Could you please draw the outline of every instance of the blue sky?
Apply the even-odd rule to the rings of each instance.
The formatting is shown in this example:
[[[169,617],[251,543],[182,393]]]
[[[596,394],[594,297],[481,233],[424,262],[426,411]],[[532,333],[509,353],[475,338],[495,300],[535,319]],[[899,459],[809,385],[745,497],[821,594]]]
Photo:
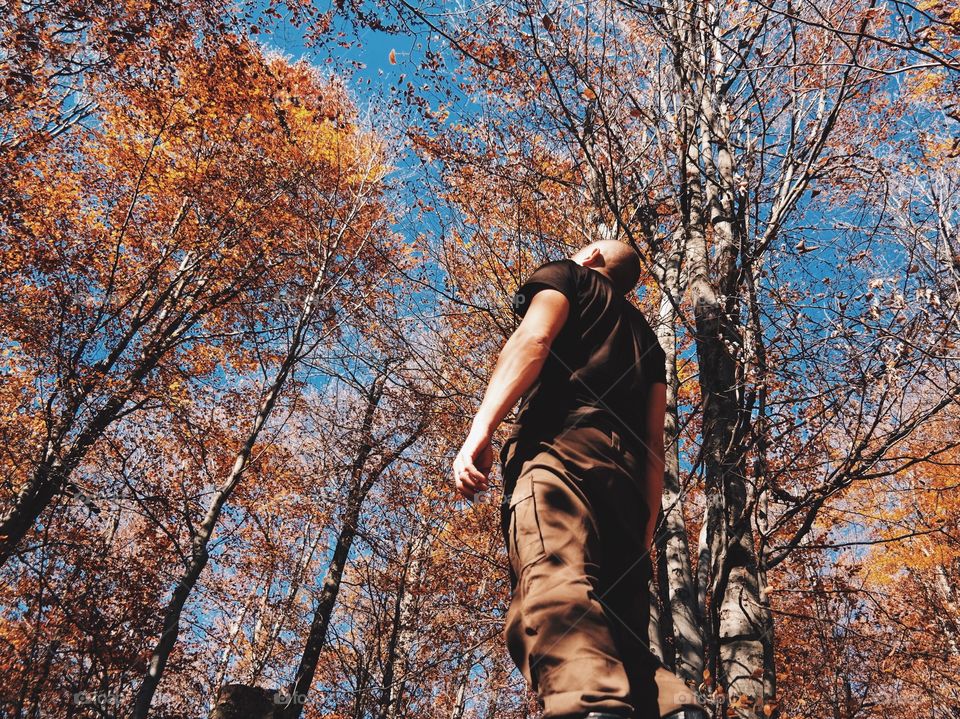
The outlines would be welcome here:
[[[364,27],[356,29],[339,15],[324,41],[311,47],[305,45],[303,38],[306,28],[295,26],[292,22],[266,21],[260,26],[271,31],[259,35],[260,42],[285,53],[295,60],[303,58],[342,77],[351,89],[358,104],[362,106],[366,98],[387,90],[404,73],[410,80],[416,73],[417,64],[423,57],[422,48],[417,47],[421,40],[410,34],[392,35]],[[396,65],[390,62],[391,49],[395,52]]]

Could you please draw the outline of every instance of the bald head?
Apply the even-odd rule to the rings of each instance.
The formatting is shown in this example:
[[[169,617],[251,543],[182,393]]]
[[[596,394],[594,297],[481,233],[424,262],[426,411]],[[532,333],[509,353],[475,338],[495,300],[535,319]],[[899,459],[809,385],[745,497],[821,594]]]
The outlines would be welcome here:
[[[598,240],[583,247],[569,258],[584,266],[590,267],[600,272],[609,278],[621,294],[625,294],[634,288],[639,280],[640,272],[640,259],[636,251],[625,243],[615,240]]]

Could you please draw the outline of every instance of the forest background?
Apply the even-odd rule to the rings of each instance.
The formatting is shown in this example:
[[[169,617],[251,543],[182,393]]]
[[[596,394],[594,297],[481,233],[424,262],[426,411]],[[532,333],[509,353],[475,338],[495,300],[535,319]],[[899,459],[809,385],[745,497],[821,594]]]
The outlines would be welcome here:
[[[414,4],[400,0],[234,4],[219,0],[10,0],[0,15],[0,714],[12,717],[226,717],[239,706],[251,717],[512,719],[535,715],[536,703],[506,653],[500,633],[509,589],[496,485],[482,502],[457,500],[450,469],[501,345],[516,326],[510,295],[535,266],[604,236],[633,244],[644,260],[636,297],[667,353],[666,484],[654,553],[652,649],[699,693],[715,717],[960,718],[960,418],[960,236],[960,11],[953,3],[840,0]]]

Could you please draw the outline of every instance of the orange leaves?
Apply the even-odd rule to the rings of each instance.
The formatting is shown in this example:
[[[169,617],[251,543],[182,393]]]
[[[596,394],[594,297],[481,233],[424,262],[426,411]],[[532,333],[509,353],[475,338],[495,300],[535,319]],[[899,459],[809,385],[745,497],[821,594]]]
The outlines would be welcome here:
[[[911,91],[914,96],[921,97],[940,88],[946,78],[946,73],[936,70],[929,70],[920,74],[912,86]]]
[[[25,533],[52,501],[57,505],[28,552],[55,546],[57,567],[43,576],[44,585],[1,587],[8,608],[57,589],[57,607],[41,604],[28,650],[43,656],[49,645],[54,675],[70,662],[88,663],[114,691],[116,672],[135,677],[144,670],[144,643],[157,635],[157,622],[182,567],[175,554],[197,548],[197,521],[211,516],[210,494],[235,470],[244,480],[211,554],[230,579],[212,586],[202,602],[235,589],[242,600],[259,588],[253,584],[280,566],[276,581],[283,591],[294,581],[309,585],[315,562],[287,561],[299,549],[318,559],[326,553],[286,538],[323,530],[332,511],[312,500],[327,477],[337,477],[346,441],[328,444],[323,464],[303,459],[323,420],[295,435],[282,435],[283,427],[303,404],[303,358],[349,330],[352,340],[378,325],[382,333],[362,345],[364,363],[372,358],[371,345],[389,342],[392,318],[381,312],[367,327],[348,325],[366,302],[386,305],[400,272],[394,267],[399,239],[391,230],[382,180],[391,167],[385,137],[363,128],[344,86],[309,66],[264,53],[257,45],[214,32],[199,39],[186,23],[175,35],[183,44],[175,54],[126,58],[124,83],[105,72],[79,84],[96,102],[96,116],[83,131],[32,145],[2,169],[8,197],[16,197],[15,211],[3,214],[0,247],[0,351],[0,423],[4,505],[24,507]],[[55,459],[61,472],[110,519],[83,523],[82,506],[48,479]],[[35,103],[6,127],[22,123],[23,133],[57,120],[25,90],[18,97]],[[271,629],[230,637],[223,648],[272,646]],[[0,619],[0,631],[19,652],[23,632],[10,613]],[[344,413],[335,425],[346,440],[356,439],[356,413]],[[110,46],[119,53],[138,52],[121,32]],[[156,48],[140,28],[125,28],[148,51]],[[264,387],[285,388],[275,403],[264,401]],[[140,14],[143,3],[102,4]],[[248,541],[246,554],[235,553],[237,537]],[[238,464],[239,449],[250,450],[248,465]],[[94,2],[66,3],[98,12]]]
[[[0,292],[18,299],[0,306],[0,331],[13,341],[6,366],[19,375],[0,389],[5,426],[80,422],[75,407],[102,408],[120,392],[119,406],[146,398],[179,414],[197,406],[196,382],[226,383],[265,371],[281,354],[286,330],[302,293],[323,266],[338,280],[323,294],[325,305],[315,311],[318,323],[337,316],[332,307],[371,282],[363,273],[364,262],[379,272],[392,240],[386,239],[380,180],[389,169],[383,139],[359,129],[345,89],[305,63],[291,64],[243,42],[191,46],[147,83],[98,83],[89,88],[98,104],[98,118],[84,135],[63,135],[32,159],[17,179],[18,217],[4,227],[9,241],[0,246]],[[7,451],[18,458],[16,475],[7,472],[10,487],[24,484],[38,450],[33,433],[21,432],[17,441],[7,432]],[[52,405],[39,400],[41,395],[58,398]]]

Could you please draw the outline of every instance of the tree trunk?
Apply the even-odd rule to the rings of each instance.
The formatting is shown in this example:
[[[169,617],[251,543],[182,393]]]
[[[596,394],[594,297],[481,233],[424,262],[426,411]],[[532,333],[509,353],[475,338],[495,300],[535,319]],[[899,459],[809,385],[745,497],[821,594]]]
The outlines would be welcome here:
[[[187,600],[209,559],[208,546],[224,505],[232,493],[247,466],[250,454],[266,421],[272,412],[289,370],[281,370],[263,403],[243,448],[237,456],[230,474],[214,496],[213,500],[193,540],[190,560],[165,610],[161,636],[154,648],[146,674],[137,692],[133,717],[137,719],[146,719],[153,697],[173,648],[179,636],[179,621]]]
[[[312,620],[311,627],[301,659],[288,695],[288,701],[284,702],[281,716],[285,719],[298,719],[314,676],[336,602],[347,560],[355,537],[363,502],[367,493],[354,489],[350,495],[343,523]]]
[[[457,686],[457,691],[451,713],[451,719],[462,719],[465,712],[466,704],[466,691],[469,681],[469,672],[470,666],[468,665],[467,669],[463,672]]]
[[[165,610],[161,635],[153,651],[147,672],[136,694],[134,713],[135,719],[146,719],[154,695],[172,650],[179,636],[179,621],[185,604],[209,558],[208,546],[224,506],[247,468],[250,456],[263,428],[271,415],[282,391],[304,347],[307,329],[314,316],[322,283],[326,275],[325,265],[318,270],[307,293],[287,351],[274,379],[262,401],[244,444],[237,454],[232,468],[226,479],[216,493],[193,539],[190,560]]]
[[[239,684],[230,684],[222,687],[217,696],[215,707],[210,715],[210,719],[273,719],[275,706],[274,701],[275,692],[258,687]]]
[[[155,320],[158,326],[137,362],[120,384],[120,389],[108,395],[86,423],[78,426],[78,418],[91,397],[95,384],[92,380],[76,389],[71,381],[76,375],[70,375],[60,381],[67,386],[61,390],[67,395],[63,408],[56,414],[52,402],[45,407],[48,422],[52,425],[40,459],[29,481],[18,492],[12,503],[0,515],[0,568],[4,565],[56,495],[64,490],[74,469],[81,463],[88,451],[111,424],[115,422],[138,388],[163,357],[201,317],[203,309],[191,314],[193,296],[187,290],[188,283],[196,279],[196,258],[190,253],[186,253],[172,282],[148,308],[144,302],[131,324],[96,367],[102,377],[106,377],[115,366],[150,319]],[[67,437],[75,430],[77,435],[71,444]]]
[[[654,543],[658,544],[654,569],[656,576],[656,583],[651,582],[648,588],[650,615],[648,633],[649,647],[651,652],[657,656],[666,666],[672,670],[674,662],[673,625],[669,609],[669,594],[666,590],[667,584],[667,574],[665,556],[661,537],[654,537]]]
[[[666,354],[666,374],[667,384],[664,440],[666,445],[664,487],[662,501],[663,517],[662,538],[659,544],[664,555],[665,577],[661,590],[667,600],[662,604],[670,611],[674,649],[673,663],[667,665],[682,678],[694,680],[698,684],[702,679],[704,664],[703,615],[699,613],[697,603],[697,589],[692,572],[679,476],[679,448],[677,398],[679,386],[676,368],[676,326],[679,320],[676,308],[680,295],[679,257],[678,236],[672,253],[667,259],[663,280],[657,332],[658,339]]]
[[[732,157],[726,145],[727,129],[723,110],[724,101],[713,63],[720,63],[719,48],[710,42],[714,8],[708,4],[684,15],[677,28],[683,37],[675,61],[684,100],[677,119],[679,136],[684,140],[684,189],[683,196],[690,289],[693,309],[700,384],[703,399],[702,454],[706,477],[707,532],[710,554],[710,666],[733,701],[744,694],[750,716],[763,696],[764,655],[769,638],[757,612],[760,602],[756,556],[747,505],[738,394],[738,353],[742,347],[739,329],[737,231],[733,224]],[[707,233],[708,218],[717,247],[715,263],[711,262]],[[711,150],[718,145],[716,166]]]
[[[379,715],[380,719],[397,719],[408,671],[409,652],[416,634],[417,607],[417,595],[415,589],[421,580],[430,543],[429,526],[426,526],[414,539],[410,547],[408,559],[404,566],[395,607],[394,621],[383,674],[383,691],[381,699]]]
[[[363,504],[374,482],[392,460],[383,459],[376,468],[366,473],[365,468],[372,449],[372,430],[375,413],[383,394],[386,377],[382,375],[375,380],[368,396],[360,431],[363,439],[350,470],[348,498],[342,525],[320,594],[302,656],[294,677],[278,715],[284,719],[299,719],[313,680],[335,606],[349,554],[356,536]],[[399,452],[394,452],[391,457],[396,457]]]

